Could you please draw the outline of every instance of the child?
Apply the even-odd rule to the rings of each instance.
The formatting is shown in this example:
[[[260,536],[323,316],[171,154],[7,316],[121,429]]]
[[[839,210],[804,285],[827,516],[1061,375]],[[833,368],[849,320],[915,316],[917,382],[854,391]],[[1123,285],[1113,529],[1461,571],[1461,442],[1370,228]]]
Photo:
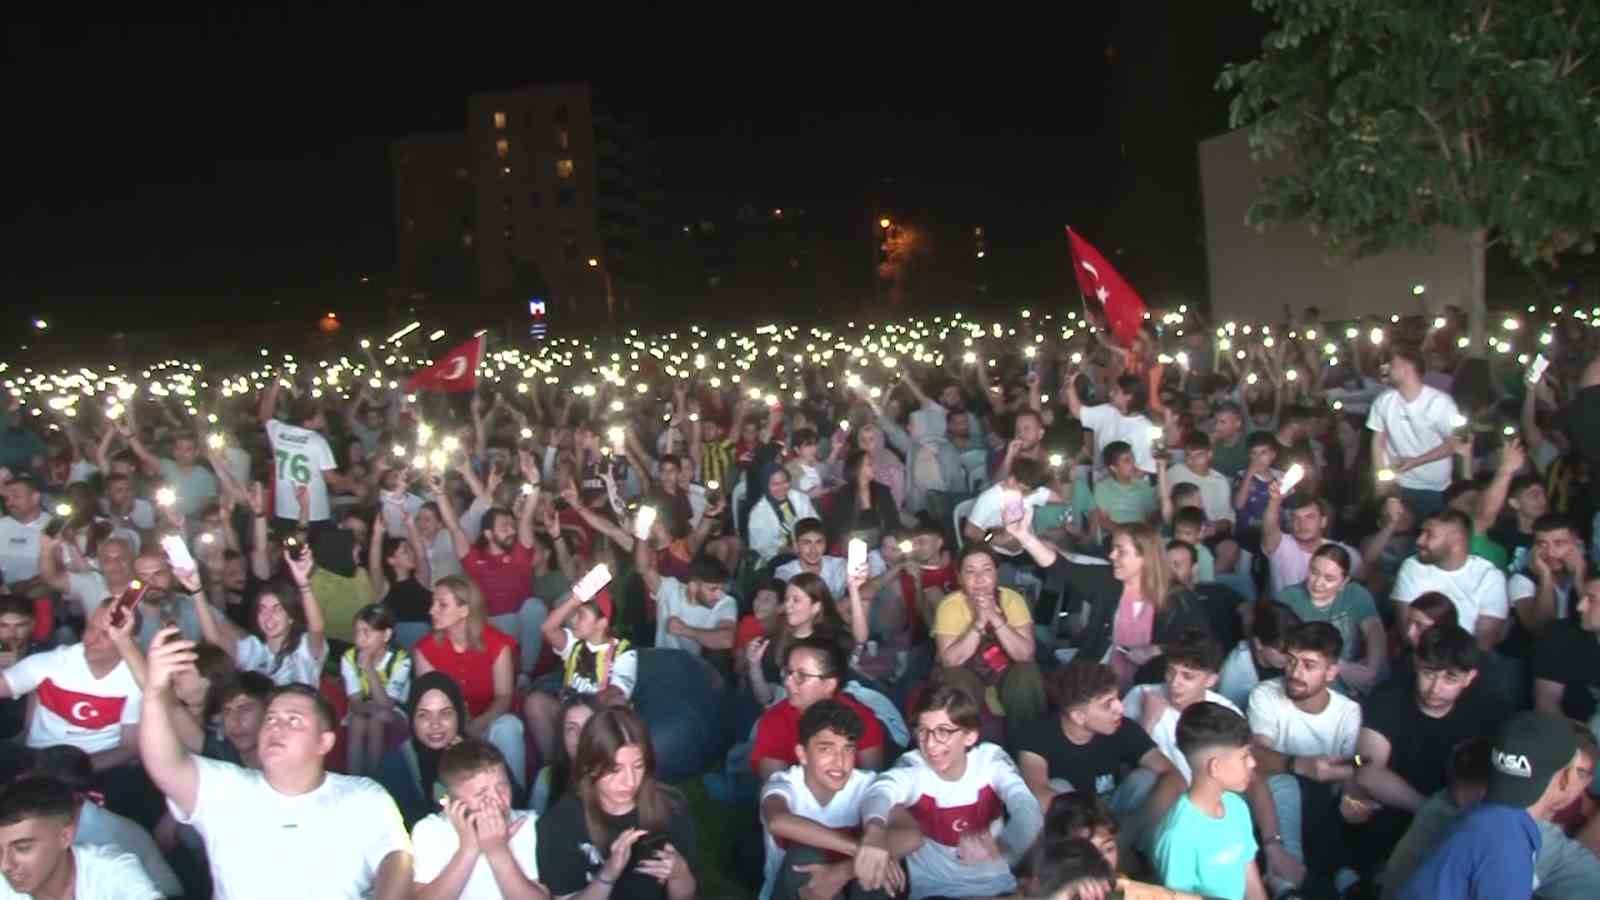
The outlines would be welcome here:
[[[410,692],[412,660],[408,651],[393,644],[394,614],[388,607],[369,603],[357,612],[353,625],[354,645],[341,656],[340,669],[349,703],[346,723],[348,730],[348,769],[351,774],[364,775],[375,769],[386,748],[387,731],[404,723],[403,705]]]
[[[1263,520],[1272,484],[1281,478],[1282,473],[1274,467],[1279,448],[1276,438],[1269,432],[1256,432],[1251,435],[1248,442],[1249,463],[1247,469],[1239,476],[1233,499],[1236,516],[1236,531],[1241,548],[1259,554]]]
[[[637,680],[638,656],[627,640],[615,637],[611,630],[614,602],[608,589],[602,588],[586,599],[570,590],[541,626],[544,640],[562,662],[561,673],[538,680],[524,703],[524,717],[533,734],[542,759],[549,759],[554,749],[555,730],[560,710],[560,698],[570,693],[593,695],[603,704],[626,704],[630,698]]]
[[[1216,581],[1216,566],[1215,557],[1204,541],[1206,520],[1204,511],[1199,507],[1200,493],[1190,485],[1179,485],[1174,490],[1174,501],[1180,503],[1172,518],[1173,538],[1189,544],[1194,548],[1196,557],[1196,583],[1208,583]],[[1185,493],[1184,488],[1192,489]],[[1184,497],[1180,502],[1178,496]]]
[[[1094,501],[1102,529],[1109,529],[1112,525],[1142,522],[1153,522],[1158,511],[1158,499],[1147,478],[1139,471],[1131,445],[1123,441],[1115,441],[1107,446],[1102,455],[1107,471],[1106,477],[1097,480],[1094,489]]]
[[[1176,730],[1181,714],[1192,705],[1202,702],[1216,703],[1237,713],[1242,711],[1213,689],[1217,684],[1221,653],[1215,641],[1202,631],[1185,631],[1163,648],[1166,663],[1163,683],[1138,685],[1129,690],[1123,701],[1125,718],[1137,721],[1167,758],[1172,761],[1186,782],[1193,780],[1187,762],[1177,743]]]
[[[439,759],[438,776],[449,792],[442,809],[417,822],[412,831],[416,850],[414,874],[415,896],[425,897],[447,896],[463,900],[512,896],[546,898],[550,895],[536,882],[535,833],[532,814],[511,808],[512,786],[505,759],[495,747],[486,742],[469,738],[447,749]]]
[[[1206,700],[1189,707],[1178,720],[1177,744],[1194,775],[1190,787],[1161,821],[1154,844],[1153,865],[1166,887],[1232,900],[1265,900],[1268,896],[1255,861],[1257,846],[1248,805],[1238,795],[1249,787],[1255,767],[1250,726],[1242,715]]]

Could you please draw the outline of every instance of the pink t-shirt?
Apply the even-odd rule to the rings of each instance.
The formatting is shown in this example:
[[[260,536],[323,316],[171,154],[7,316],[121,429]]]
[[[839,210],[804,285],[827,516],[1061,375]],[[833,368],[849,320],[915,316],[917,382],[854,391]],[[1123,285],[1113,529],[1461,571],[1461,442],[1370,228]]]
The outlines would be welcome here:
[[[1124,597],[1119,603],[1114,623],[1113,642],[1115,646],[1130,648],[1148,646],[1152,641],[1155,616],[1154,604]],[[1113,669],[1117,672],[1120,692],[1125,694],[1130,687],[1138,666],[1128,655],[1113,650],[1110,659]]]

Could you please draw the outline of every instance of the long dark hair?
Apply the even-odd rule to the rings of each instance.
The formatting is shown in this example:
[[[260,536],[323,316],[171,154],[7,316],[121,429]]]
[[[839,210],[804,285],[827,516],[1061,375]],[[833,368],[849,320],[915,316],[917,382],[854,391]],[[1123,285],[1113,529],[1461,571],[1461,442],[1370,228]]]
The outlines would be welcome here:
[[[566,716],[575,708],[584,707],[590,710],[593,716],[606,708],[593,694],[572,694],[562,703],[558,716],[559,731],[552,756],[549,762],[550,774],[548,800],[548,808],[552,807],[567,791],[570,785],[573,766],[573,759],[567,754],[564,736]]]
[[[290,627],[283,644],[275,653],[272,671],[276,672],[297,649],[306,632],[306,616],[298,586],[284,579],[273,579],[260,590],[255,598],[250,619],[251,629],[265,644],[268,637],[260,630],[259,619],[260,604],[263,598],[269,595],[276,599],[290,620]]]
[[[600,806],[595,783],[616,769],[616,757],[622,748],[632,746],[640,749],[645,769],[635,799],[638,827],[651,832],[664,832],[674,817],[681,814],[685,806],[682,794],[655,779],[656,763],[651,739],[645,722],[631,708],[610,706],[598,711],[585,726],[579,741],[574,769],[576,787],[584,813],[587,836],[595,847],[608,849],[613,836],[604,824],[605,816]]]

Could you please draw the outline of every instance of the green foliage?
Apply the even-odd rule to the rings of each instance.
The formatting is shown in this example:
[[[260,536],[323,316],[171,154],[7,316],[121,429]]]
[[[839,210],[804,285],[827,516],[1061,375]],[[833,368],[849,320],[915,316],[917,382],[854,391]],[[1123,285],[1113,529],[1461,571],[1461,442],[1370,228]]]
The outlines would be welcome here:
[[[1427,247],[1431,230],[1444,226],[1483,236],[1526,265],[1573,248],[1590,252],[1600,225],[1600,3],[1593,0],[1254,0],[1254,7],[1275,21],[1257,60],[1225,66],[1216,88],[1232,94],[1231,125],[1247,128],[1256,158],[1286,158],[1293,173],[1269,179],[1248,217],[1251,225],[1303,219],[1338,252],[1359,257],[1398,247]]]

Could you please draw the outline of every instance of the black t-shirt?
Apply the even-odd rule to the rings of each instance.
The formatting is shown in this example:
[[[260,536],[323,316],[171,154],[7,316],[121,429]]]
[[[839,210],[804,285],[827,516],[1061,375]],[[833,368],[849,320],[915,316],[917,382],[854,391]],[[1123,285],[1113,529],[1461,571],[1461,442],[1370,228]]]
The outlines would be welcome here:
[[[1014,738],[1013,754],[1032,753],[1045,759],[1050,779],[1062,778],[1068,780],[1076,792],[1092,792],[1107,800],[1124,773],[1136,767],[1147,752],[1155,748],[1154,742],[1136,722],[1124,718],[1117,731],[1110,735],[1096,735],[1087,745],[1072,744],[1064,734],[1059,717],[1051,716],[1028,722],[1019,728]]]
[[[1531,552],[1534,538],[1532,532],[1522,532],[1515,516],[1511,515],[1502,518],[1486,531],[1486,537],[1499,544],[1507,553],[1508,571],[1513,573],[1524,571],[1527,567],[1528,556]]]
[[[1600,385],[1581,389],[1565,410],[1564,425],[1572,448],[1592,466],[1600,464]],[[1591,505],[1600,505],[1600,479],[1591,478],[1589,482]]]
[[[537,859],[539,879],[555,897],[581,892],[600,870],[611,846],[596,848],[590,841],[581,803],[575,789],[571,790],[537,821]],[[637,873],[630,864],[616,883],[609,896],[615,900],[660,900],[667,896],[665,886],[654,878]],[[686,809],[670,816],[667,839],[693,868],[693,825]],[[626,829],[638,827],[638,816],[635,812],[621,817],[603,816],[608,833],[614,837]],[[636,849],[633,859],[635,863],[641,859]]]
[[[1600,702],[1600,637],[1584,630],[1576,621],[1559,621],[1552,624],[1538,644],[1532,657],[1533,677],[1563,684],[1562,711],[1568,717],[1586,722],[1593,716]]]
[[[1402,682],[1392,680],[1363,704],[1363,727],[1382,735],[1390,744],[1389,768],[1426,798],[1445,786],[1447,765],[1453,749],[1463,740],[1492,734],[1509,713],[1490,693],[1475,683],[1464,692],[1447,715],[1437,718],[1425,715],[1415,701],[1415,677]]]
[[[393,612],[396,622],[431,622],[430,611],[433,594],[413,577],[396,583],[391,583],[382,603]]]

